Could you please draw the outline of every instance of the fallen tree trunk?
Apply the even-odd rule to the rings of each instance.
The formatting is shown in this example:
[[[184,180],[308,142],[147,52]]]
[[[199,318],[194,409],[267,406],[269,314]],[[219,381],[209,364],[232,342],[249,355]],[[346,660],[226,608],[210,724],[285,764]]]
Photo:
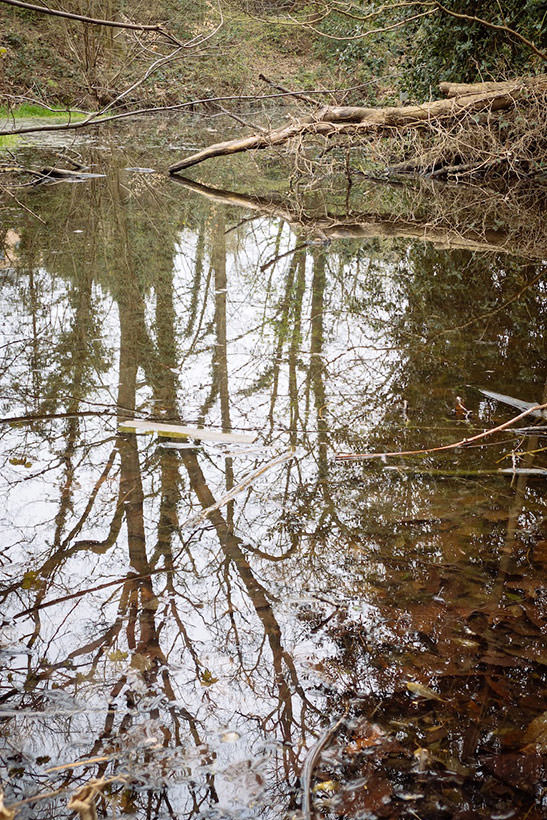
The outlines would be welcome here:
[[[169,173],[173,174],[214,157],[234,154],[249,150],[263,149],[285,143],[294,138],[306,135],[318,135],[329,137],[339,134],[354,134],[363,135],[375,132],[388,132],[393,129],[403,131],[410,128],[427,128],[444,120],[455,120],[478,112],[495,111],[512,107],[516,99],[531,89],[538,91],[547,91],[547,74],[536,77],[509,82],[468,85],[444,83],[442,89],[449,98],[436,100],[418,105],[377,108],[350,106],[328,106],[309,116],[283,127],[212,145],[170,166]]]

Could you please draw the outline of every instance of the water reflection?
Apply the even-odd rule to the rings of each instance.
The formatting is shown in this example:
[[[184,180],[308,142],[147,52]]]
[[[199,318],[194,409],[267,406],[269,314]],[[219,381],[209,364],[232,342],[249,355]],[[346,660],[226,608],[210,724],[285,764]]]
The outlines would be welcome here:
[[[12,210],[1,235],[6,249],[3,276],[2,416],[20,420],[2,426],[4,503],[2,511],[2,774],[6,802],[28,817],[65,816],[73,792],[96,778],[99,812],[147,817],[276,817],[293,814],[300,805],[300,774],[306,751],[336,716],[348,711],[343,729],[314,771],[316,809],[331,817],[408,816],[490,816],[511,810],[540,817],[541,746],[533,727],[547,709],[539,694],[543,667],[539,581],[545,566],[545,502],[541,477],[500,477],[497,464],[545,465],[543,431],[440,457],[398,463],[402,470],[333,462],[335,450],[405,449],[450,441],[511,416],[509,410],[485,399],[468,385],[485,386],[533,401],[544,395],[545,290],[541,262],[507,253],[478,253],[476,235],[451,251],[409,238],[409,224],[392,239],[332,228],[300,206],[295,236],[295,209],[254,198],[124,171],[124,167],[151,164],[114,154],[106,178],[34,191],[31,204],[46,226],[24,209]],[[248,453],[203,443],[189,449],[162,446],[162,440],[119,431],[118,424],[137,415],[259,433],[258,448]],[[217,506],[225,493],[291,445],[296,457],[265,472],[235,498]],[[452,412],[458,394],[474,412],[469,419]],[[199,511],[213,508],[202,522],[188,525]],[[324,203],[315,192],[313,206],[324,214]],[[351,212],[345,224],[363,223]]]

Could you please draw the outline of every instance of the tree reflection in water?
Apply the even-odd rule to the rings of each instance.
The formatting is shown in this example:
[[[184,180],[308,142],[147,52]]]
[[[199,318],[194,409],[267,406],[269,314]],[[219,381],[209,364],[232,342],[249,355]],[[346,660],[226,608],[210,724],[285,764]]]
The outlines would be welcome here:
[[[545,562],[545,504],[540,480],[521,475],[515,482],[493,473],[498,461],[513,450],[529,451],[525,465],[543,465],[542,434],[406,465],[413,473],[332,461],[336,449],[400,449],[456,439],[506,413],[465,386],[486,384],[526,399],[541,398],[544,378],[544,295],[540,264],[504,253],[446,250],[408,238],[336,240],[327,247],[293,236],[283,214],[263,207],[242,222],[241,203],[187,190],[156,177],[131,178],[120,155],[114,157],[105,180],[35,192],[32,209],[49,218],[46,229],[22,209],[8,229],[21,237],[4,276],[3,416],[34,414],[41,420],[3,426],[2,600],[2,777],[7,801],[29,817],[65,816],[70,795],[93,778],[104,778],[98,809],[144,817],[276,817],[294,812],[300,804],[300,772],[307,749],[336,716],[348,709],[345,726],[314,772],[316,801],[327,816],[421,816],[487,816],[513,806],[538,818],[539,751],[529,727],[547,708],[538,696],[541,667],[538,579]],[[239,454],[237,446],[164,447],[165,441],[118,431],[117,423],[138,415],[260,433],[255,451]],[[254,485],[189,529],[183,523],[291,444],[297,457],[261,476]],[[475,413],[469,421],[450,414],[455,396],[464,392]]]

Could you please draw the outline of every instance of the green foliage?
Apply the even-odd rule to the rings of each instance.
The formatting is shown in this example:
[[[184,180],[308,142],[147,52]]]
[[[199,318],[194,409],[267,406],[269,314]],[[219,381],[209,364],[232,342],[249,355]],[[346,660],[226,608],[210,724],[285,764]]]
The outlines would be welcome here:
[[[401,92],[418,100],[437,95],[438,83],[444,80],[470,82],[529,73],[542,69],[541,61],[526,44],[504,31],[496,30],[469,20],[456,18],[439,10],[393,29],[369,35],[369,31],[395,25],[415,15],[416,9],[402,11],[396,3],[391,11],[388,4],[379,2],[356,4],[355,13],[365,16],[373,9],[383,7],[385,11],[381,15],[362,21],[332,12],[317,26],[326,37],[316,39],[316,53],[334,67],[340,68],[355,81],[371,83],[365,95],[372,101],[375,92],[384,102]],[[446,0],[443,4],[449,10],[513,29],[542,48],[547,48],[547,0],[509,0],[499,3],[488,0]]]
[[[0,118],[32,118],[36,117],[45,118],[64,118],[69,115],[72,120],[84,118],[82,117],[86,116],[82,113],[59,109],[53,111],[38,104],[25,103],[12,108],[5,106],[0,106]]]
[[[525,44],[503,31],[491,29],[481,24],[439,13],[424,18],[416,30],[410,73],[405,84],[406,88],[421,99],[435,92],[439,82],[446,81],[470,82],[493,78],[497,79],[522,73],[531,73],[536,62],[540,62]],[[497,25],[504,25],[518,32],[541,48],[547,44],[547,3],[543,0],[504,0],[503,5],[487,0],[446,0],[444,4],[451,11],[481,18]]]
[[[13,148],[17,145],[18,139],[16,136],[12,136],[6,135],[8,136],[0,136],[0,150],[5,149],[9,149]]]

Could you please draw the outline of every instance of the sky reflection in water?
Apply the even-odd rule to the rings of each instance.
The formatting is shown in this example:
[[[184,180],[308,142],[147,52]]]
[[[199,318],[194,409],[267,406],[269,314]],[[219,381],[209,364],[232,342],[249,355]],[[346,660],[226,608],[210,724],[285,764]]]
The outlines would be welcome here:
[[[545,467],[543,435],[505,435],[483,447],[440,456],[383,462],[336,463],[334,453],[409,449],[455,441],[517,414],[478,393],[481,386],[535,402],[544,394],[545,289],[539,262],[507,253],[452,249],[408,238],[325,238],[295,233],[276,210],[226,203],[226,180],[216,200],[157,175],[124,171],[147,162],[119,151],[100,166],[106,178],[36,190],[24,202],[47,223],[45,227],[23,208],[4,210],[2,278],[2,416],[39,419],[2,425],[1,594],[2,605],[1,774],[7,805],[59,789],[58,794],[20,806],[20,817],[68,816],[67,800],[94,777],[100,779],[98,806],[107,816],[280,818],[300,807],[300,772],[307,751],[335,718],[347,711],[345,724],[312,773],[316,807],[329,817],[445,817],[541,816],[541,751],[546,749],[540,580],[547,560],[544,477],[499,475],[519,450],[518,465]],[[161,418],[226,430],[258,432],[255,445],[197,443],[194,449],[164,446],[166,439],[117,431],[119,422],[136,416]],[[195,524],[195,516],[290,447],[295,456],[262,472],[255,482]],[[458,395],[473,415],[454,411]]]

